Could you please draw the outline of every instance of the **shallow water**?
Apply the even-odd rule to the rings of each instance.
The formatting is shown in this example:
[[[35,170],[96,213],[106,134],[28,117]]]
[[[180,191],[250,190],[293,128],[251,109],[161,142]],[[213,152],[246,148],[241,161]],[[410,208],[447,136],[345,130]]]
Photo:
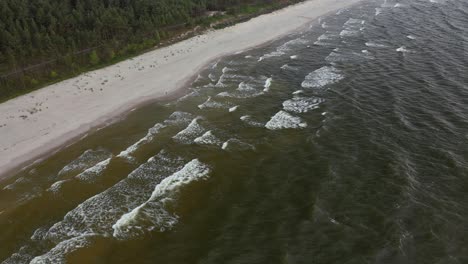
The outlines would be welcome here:
[[[323,18],[308,29],[263,47],[223,59],[202,73],[192,85],[187,95],[175,101],[155,103],[134,111],[123,121],[94,133],[38,164],[32,166],[0,185],[0,261],[11,263],[468,263],[468,121],[468,56],[465,48],[468,40],[468,3],[460,0],[402,1],[368,2]]]

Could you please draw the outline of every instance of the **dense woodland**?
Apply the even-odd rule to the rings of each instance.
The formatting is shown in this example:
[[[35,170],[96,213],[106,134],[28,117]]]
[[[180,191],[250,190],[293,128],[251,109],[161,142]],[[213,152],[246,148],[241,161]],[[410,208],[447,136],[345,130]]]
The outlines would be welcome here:
[[[229,15],[259,12],[260,9],[277,7],[297,1],[279,0],[0,0],[0,100],[20,94],[51,81],[67,77],[89,69],[127,57],[157,45],[160,41],[197,25],[208,26],[216,17],[206,17],[207,11],[225,11]]]

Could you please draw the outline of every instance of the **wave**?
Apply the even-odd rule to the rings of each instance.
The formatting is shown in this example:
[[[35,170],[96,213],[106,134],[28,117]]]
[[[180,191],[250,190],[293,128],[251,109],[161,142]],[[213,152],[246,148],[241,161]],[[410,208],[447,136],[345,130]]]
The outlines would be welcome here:
[[[314,97],[295,97],[295,98],[287,100],[283,102],[283,109],[290,112],[299,113],[305,113],[314,109],[317,109],[319,106],[324,100],[325,99]]]
[[[95,180],[97,176],[98,176],[106,169],[109,164],[111,160],[111,158],[106,159],[98,163],[92,167],[86,170],[75,177],[76,179],[84,181],[91,181]]]
[[[130,155],[132,154],[137,150],[138,150],[140,146],[145,144],[153,140],[154,136],[159,133],[160,130],[166,127],[166,125],[160,123],[156,123],[152,128],[150,128],[145,136],[126,149],[120,152],[117,156],[118,157],[125,158],[131,160],[134,158]]]
[[[58,175],[63,176],[66,174],[74,173],[78,173],[110,157],[111,153],[105,150],[99,149],[101,150],[95,150],[89,149],[84,152],[77,158],[65,166],[59,171]]]
[[[215,85],[215,87],[225,87],[227,86],[226,82],[233,82],[242,81],[248,78],[248,76],[247,76],[236,74],[223,73],[220,77],[218,81]]]
[[[128,213],[122,215],[118,221],[112,226],[113,230],[113,236],[120,239],[126,239],[138,236],[150,231],[157,230],[163,231],[172,227],[178,222],[178,216],[169,212],[166,207],[168,203],[173,202],[177,193],[179,192],[181,188],[195,181],[206,179],[211,171],[209,166],[201,162],[197,158],[188,163],[180,170],[161,181],[154,189],[149,199]]]
[[[274,51],[266,54],[260,57],[258,61],[262,61],[265,59],[273,57],[278,57],[284,55],[295,47],[309,43],[309,41],[305,39],[299,38],[288,41],[280,46]]]
[[[237,110],[239,107],[239,105],[235,105],[237,106],[234,106],[230,108],[229,107],[229,112],[233,112],[237,111]]]
[[[218,80],[214,74],[212,73],[211,72],[208,76],[209,79],[213,82],[217,81]]]
[[[151,158],[146,162],[130,173],[127,177],[108,189],[88,199],[66,214],[62,221],[56,223],[43,234],[40,243],[44,240],[50,240],[58,245],[44,256],[56,255],[54,252],[60,253],[59,249],[63,251],[63,245],[73,244],[74,239],[86,236],[108,236],[113,234],[112,224],[116,221],[124,214],[135,208],[145,201],[148,193],[159,183],[166,177],[181,169],[184,163],[183,159],[169,155],[166,151],[162,151],[155,156]]]
[[[307,127],[307,123],[303,122],[301,118],[299,117],[294,116],[282,110],[277,113],[270,119],[265,126],[267,129],[274,130],[293,128],[303,128]]]
[[[19,252],[14,253],[8,258],[1,263],[4,264],[17,264],[22,263],[20,264],[26,263],[30,263],[30,261],[35,257],[30,253],[31,249],[31,248],[27,246],[23,246],[17,251]]]
[[[245,123],[251,126],[258,127],[263,127],[264,125],[264,124],[254,120],[250,115],[245,115],[241,117],[240,116],[240,121],[241,120]]]
[[[295,91],[291,94],[296,95],[304,93],[304,90],[298,90],[296,91]]]
[[[318,40],[314,42],[314,45],[323,46],[328,46],[333,45],[332,41],[336,40],[337,35],[334,33],[327,32],[321,35],[316,39]]]
[[[300,70],[296,67],[291,66],[287,64],[285,64],[280,67],[282,70],[286,70],[296,71]]]
[[[347,57],[338,52],[340,50],[337,48],[329,54],[325,59],[326,61],[331,62],[340,62],[347,61],[348,59]]]
[[[338,82],[344,78],[344,77],[340,72],[339,70],[332,66],[324,66],[308,74],[305,78],[301,85],[304,88],[319,88]]]
[[[205,128],[199,124],[199,120],[203,119],[201,118],[203,117],[195,117],[191,122],[186,128],[178,133],[174,136],[172,138],[176,141],[183,144],[191,144],[195,138],[199,137],[201,134],[205,132]]]
[[[146,135],[123,151],[121,151],[116,157],[124,158],[128,160],[133,160],[132,154],[138,150],[141,146],[146,144],[152,141],[157,134],[163,129],[169,126],[175,126],[186,125],[195,117],[191,114],[186,112],[176,111],[169,116],[163,123],[157,123],[152,127],[148,131]]]
[[[164,124],[169,125],[173,125],[177,126],[186,125],[190,123],[193,120],[194,116],[193,114],[186,112],[178,111],[174,111],[164,122]]]
[[[14,182],[10,184],[5,186],[3,189],[4,190],[13,190],[24,184],[32,182],[31,181],[31,179],[24,177],[19,177],[19,178],[14,181]]]
[[[46,190],[46,191],[56,194],[61,190],[63,184],[71,180],[69,179],[65,179],[67,180],[62,180],[55,182],[47,189]]]
[[[222,143],[222,141],[215,136],[212,131],[207,131],[201,136],[195,139],[194,142],[201,145],[215,145],[220,146]]]
[[[378,43],[370,41],[368,42],[367,42],[364,44],[368,47],[379,48],[388,48],[388,46],[383,44]]]
[[[271,77],[269,78],[267,78],[265,82],[263,91],[266,92],[268,92],[270,89],[270,87],[272,83],[273,78]]]
[[[222,109],[230,108],[231,106],[231,104],[222,103],[222,102],[213,101],[211,95],[205,102],[199,105],[198,106],[199,109],[215,108]]]
[[[382,13],[382,8],[375,8],[375,16],[377,16]]]
[[[85,248],[91,245],[90,241],[89,241],[87,236],[82,236],[74,238],[62,242],[56,245],[55,247],[45,254],[34,258],[29,264],[44,264],[48,263],[61,264],[67,263],[66,256],[72,252],[78,249]]]
[[[222,92],[217,94],[216,96],[219,97],[228,97],[241,99],[248,98],[256,97],[264,94],[263,90],[258,89],[252,86],[252,84],[244,82],[241,82],[236,90],[229,92]]]
[[[365,21],[360,19],[349,18],[344,24],[344,28],[340,33],[339,35],[342,37],[350,37],[357,36],[362,29],[362,25],[366,24],[365,23]]]
[[[411,51],[409,50],[404,46],[402,46],[396,49],[397,52],[408,53]]]
[[[223,143],[222,148],[223,150],[228,151],[238,151],[255,150],[255,148],[253,145],[249,144],[237,139],[233,138],[230,139]]]

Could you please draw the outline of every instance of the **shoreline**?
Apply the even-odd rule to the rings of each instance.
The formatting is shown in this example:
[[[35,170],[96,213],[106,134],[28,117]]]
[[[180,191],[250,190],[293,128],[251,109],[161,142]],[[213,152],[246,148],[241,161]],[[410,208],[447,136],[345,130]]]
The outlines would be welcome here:
[[[15,98],[0,104],[0,169],[0,181],[10,178],[19,172],[42,161],[66,147],[77,142],[86,134],[96,131],[125,118],[131,109],[138,108],[153,102],[169,100],[177,98],[184,93],[199,73],[213,62],[225,56],[250,50],[269,43],[297,31],[315,21],[320,17],[355,4],[362,0],[308,0],[252,19],[223,29],[207,32],[162,48],[156,49],[113,65],[74,77]]]

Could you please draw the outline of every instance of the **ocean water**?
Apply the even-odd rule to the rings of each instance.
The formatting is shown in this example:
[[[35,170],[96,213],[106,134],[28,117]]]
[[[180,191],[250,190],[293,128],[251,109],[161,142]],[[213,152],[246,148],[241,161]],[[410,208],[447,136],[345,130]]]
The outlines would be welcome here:
[[[340,263],[468,263],[468,33],[468,2],[461,0],[433,0],[391,1],[369,1],[321,18],[308,28],[262,47],[224,58],[209,66],[187,90],[187,94],[176,100],[154,103],[132,112],[122,121],[100,130],[58,152],[43,162],[33,164],[13,178],[0,183],[0,263]]]

